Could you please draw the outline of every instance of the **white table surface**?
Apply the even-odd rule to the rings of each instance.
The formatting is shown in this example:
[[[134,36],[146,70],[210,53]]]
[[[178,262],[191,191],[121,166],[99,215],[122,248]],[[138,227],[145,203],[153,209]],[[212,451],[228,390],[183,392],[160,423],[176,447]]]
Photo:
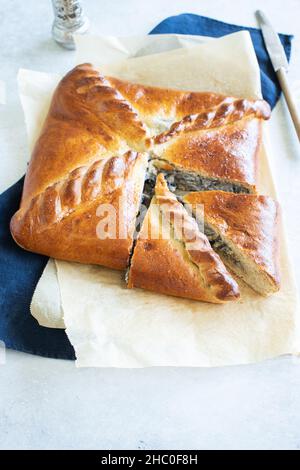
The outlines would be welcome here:
[[[153,368],[136,370],[100,369],[76,369],[73,362],[47,359],[6,350],[6,363],[0,367],[0,449],[169,449],[300,449],[300,359],[285,357],[250,366],[210,369]],[[24,173],[28,156],[23,118],[16,87],[16,76],[19,66],[49,72],[55,71],[66,72],[73,64],[73,53],[62,49],[53,42],[50,35],[52,16],[50,0],[9,0],[0,4],[0,80],[4,81],[6,89],[6,105],[0,105],[0,192],[8,187]],[[165,17],[184,12],[198,13],[233,23],[255,26],[254,10],[262,7],[269,15],[278,31],[295,34],[290,72],[290,80],[300,101],[300,36],[299,32],[300,0],[157,0],[84,0],[83,5],[92,22],[91,32],[115,35],[146,34]],[[300,183],[300,158],[297,140],[282,130],[284,120],[289,119],[282,100],[275,109],[271,124],[277,131],[274,147],[273,170],[285,216],[289,241],[298,283],[300,285],[299,215]]]

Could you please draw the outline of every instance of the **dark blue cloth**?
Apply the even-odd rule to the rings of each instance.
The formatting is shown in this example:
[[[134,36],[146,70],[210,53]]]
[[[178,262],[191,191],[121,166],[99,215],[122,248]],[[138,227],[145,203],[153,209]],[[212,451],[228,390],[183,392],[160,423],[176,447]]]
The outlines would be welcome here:
[[[273,109],[280,95],[280,87],[275,73],[266,50],[261,32],[259,29],[234,25],[218,21],[213,19],[192,14],[181,14],[181,15],[170,17],[166,19],[153,29],[150,34],[167,34],[171,33],[182,34],[198,35],[214,37],[219,37],[242,30],[246,30],[250,32],[251,37],[259,64],[261,73],[261,81],[263,96],[265,100],[269,103]],[[282,43],[288,60],[290,59],[292,35],[288,35],[278,34]]]
[[[10,219],[19,207],[24,178],[0,195],[0,340],[4,341],[6,347],[25,352],[53,358],[75,359],[74,351],[64,331],[40,327],[36,321],[30,314],[30,303],[36,285],[49,258],[21,250],[15,243],[10,235],[9,226]],[[249,30],[252,38],[261,69],[262,84],[264,97],[274,107],[280,91],[275,76],[264,47],[260,31],[252,28],[245,28],[220,22],[215,20],[191,14],[183,14],[163,20],[150,34],[167,33],[189,34],[218,37],[244,29]],[[292,36],[281,35],[280,37],[289,60]]]
[[[0,225],[0,339],[5,342],[6,347],[47,357],[67,359],[75,359],[75,354],[64,330],[44,328],[39,326],[37,322],[30,314],[29,307],[35,287],[48,260],[47,257],[28,252],[17,246],[10,234],[9,225],[11,217],[18,210],[21,197],[24,177],[0,195],[0,212],[1,216]]]

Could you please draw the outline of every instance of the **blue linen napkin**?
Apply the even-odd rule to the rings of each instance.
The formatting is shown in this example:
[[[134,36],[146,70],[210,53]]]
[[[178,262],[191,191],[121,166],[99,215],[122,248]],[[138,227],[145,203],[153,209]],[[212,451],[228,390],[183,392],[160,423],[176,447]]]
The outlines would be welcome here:
[[[24,178],[22,178],[5,192],[0,195],[0,330],[0,340],[4,341],[7,348],[48,357],[75,360],[75,354],[64,330],[43,328],[39,326],[37,322],[30,314],[30,303],[34,290],[48,260],[47,257],[27,252],[16,245],[10,234],[9,223],[11,218],[18,208],[20,202]],[[212,19],[192,14],[183,14],[166,19],[153,29],[149,34],[164,34],[168,33],[187,34],[218,37],[242,30],[249,30],[260,66],[263,95],[270,105],[274,107],[280,95],[280,89],[265,48],[260,30],[228,24]],[[280,38],[288,59],[290,58],[292,36],[280,34]]]
[[[44,328],[39,326],[37,321],[30,315],[30,305],[33,293],[48,259],[47,257],[35,254],[24,250],[15,243],[10,234],[9,225],[12,216],[18,210],[22,192],[24,177],[0,195],[0,212],[1,216],[0,225],[0,339],[4,342],[6,347],[21,351],[48,357],[67,359],[75,359],[74,351],[64,330]]]

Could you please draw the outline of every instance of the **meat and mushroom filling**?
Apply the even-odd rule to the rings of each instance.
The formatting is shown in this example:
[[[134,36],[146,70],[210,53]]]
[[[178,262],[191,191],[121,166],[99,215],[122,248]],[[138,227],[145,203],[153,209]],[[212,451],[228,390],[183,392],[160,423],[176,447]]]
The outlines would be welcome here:
[[[240,269],[242,269],[242,265],[241,261],[237,258],[237,256],[221,237],[221,236],[216,233],[213,229],[206,224],[204,224],[204,232],[208,239],[213,249],[217,252],[224,256],[224,258],[229,258],[231,262],[232,263],[239,266]]]
[[[249,193],[249,189],[244,186],[234,183],[222,181],[218,179],[210,178],[205,177],[192,172],[188,172],[184,171],[176,170],[169,171],[163,170],[164,175],[167,181],[169,186],[176,192],[202,191],[215,190],[220,190],[229,192],[240,193]]]
[[[219,190],[237,193],[248,193],[250,192],[248,187],[242,184],[224,181],[217,178],[212,178],[203,176],[194,172],[177,169],[162,159],[155,159],[149,162],[147,179],[154,181],[158,173],[163,173],[170,189],[178,195],[192,191],[198,191]]]
[[[192,172],[188,172],[175,169],[167,170],[163,168],[157,167],[150,160],[145,179],[140,209],[137,215],[135,232],[134,236],[134,240],[125,277],[127,281],[130,267],[131,261],[135,246],[135,241],[141,228],[145,216],[154,195],[156,180],[158,173],[163,173],[170,190],[174,192],[181,203],[182,201],[181,196],[187,192],[192,191],[197,191],[220,190],[237,193],[249,193],[249,189],[244,186],[211,178],[207,178]],[[213,249],[220,253],[225,257],[230,258],[231,262],[241,267],[241,264],[236,255],[222,239],[221,237],[205,224],[204,231],[210,242]]]
[[[156,174],[150,169],[148,169],[145,179],[143,191],[142,201],[142,205],[143,205],[148,208],[150,205],[154,192],[156,181]]]

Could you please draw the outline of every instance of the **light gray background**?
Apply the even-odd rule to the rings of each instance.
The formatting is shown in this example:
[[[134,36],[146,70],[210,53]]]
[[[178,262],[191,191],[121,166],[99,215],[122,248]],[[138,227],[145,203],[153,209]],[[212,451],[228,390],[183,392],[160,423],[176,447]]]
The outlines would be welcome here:
[[[207,370],[203,369],[155,368],[136,370],[98,369],[76,369],[74,363],[41,358],[11,351],[6,351],[6,365],[0,365],[0,449],[65,449],[164,449],[300,449],[300,359],[285,357],[255,365]],[[0,80],[5,81],[7,97],[5,105],[0,105],[0,191],[5,189],[24,173],[28,156],[23,118],[16,87],[16,76],[19,66],[49,72],[55,71],[64,72],[73,65],[73,52],[63,50],[52,41],[50,35],[52,13],[50,0],[8,0],[0,3]],[[255,26],[254,10],[262,7],[269,15],[278,31],[290,33],[299,33],[300,0],[169,0],[84,0],[83,5],[92,22],[91,32],[115,35],[146,34],[165,17],[184,12],[198,13],[233,23]],[[297,278],[300,282],[300,258],[299,241],[300,159],[298,146],[283,100],[274,111],[271,124],[275,132],[273,166],[275,178],[286,217],[286,225]],[[300,101],[300,33],[294,40],[290,74],[290,79],[296,95]]]

